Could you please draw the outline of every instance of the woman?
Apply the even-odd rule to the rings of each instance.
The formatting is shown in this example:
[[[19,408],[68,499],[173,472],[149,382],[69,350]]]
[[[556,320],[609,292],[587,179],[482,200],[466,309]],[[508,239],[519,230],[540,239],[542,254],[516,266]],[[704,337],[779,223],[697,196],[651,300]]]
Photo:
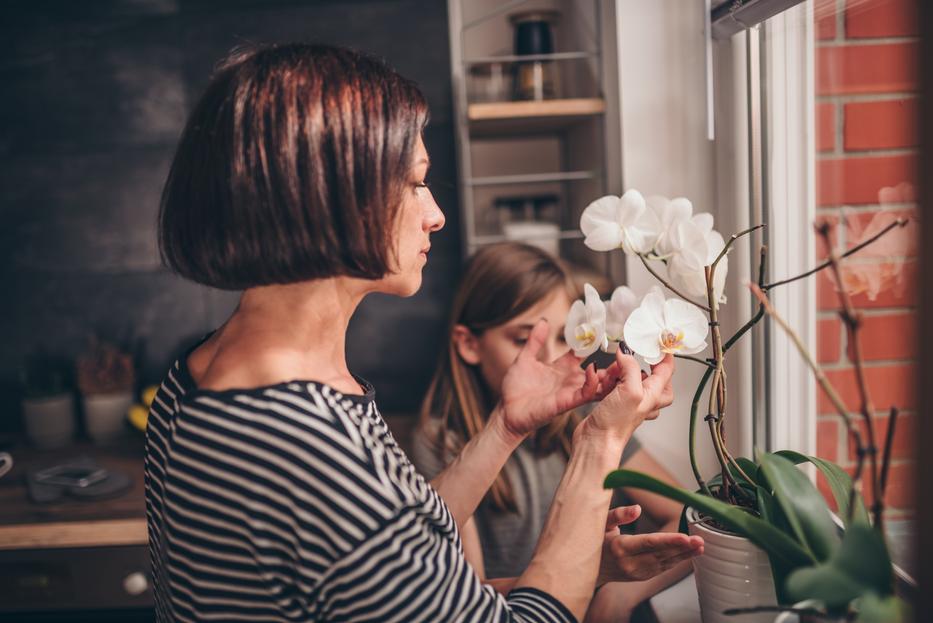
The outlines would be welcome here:
[[[449,324],[449,336],[424,403],[412,450],[412,460],[427,478],[432,478],[485,426],[487,416],[501,395],[501,381],[507,369],[526,343],[531,328],[538,319],[547,318],[550,332],[540,353],[543,361],[555,360],[570,350],[564,341],[563,324],[579,289],[566,265],[536,247],[511,241],[483,248],[470,258],[453,301]],[[571,410],[540,429],[514,452],[461,535],[468,560],[483,577],[518,576],[530,559],[570,453],[573,432],[581,416]],[[586,620],[628,621],[635,606],[690,572],[690,563],[674,557],[650,568],[637,566],[638,545],[664,537],[652,535],[632,537],[614,533],[609,540],[633,553],[627,561],[634,573],[604,579],[643,581],[613,582],[602,586],[594,599]],[[624,491],[628,499],[639,505],[653,526],[665,532],[677,532],[682,506],[664,498],[637,489]],[[633,438],[626,447],[620,461],[627,467],[675,484],[673,477]]]
[[[375,406],[373,387],[347,370],[344,349],[347,325],[358,304],[370,291],[409,296],[418,290],[432,235],[445,221],[424,182],[429,162],[420,136],[428,113],[418,88],[376,60],[345,49],[290,44],[237,52],[221,64],[186,125],[165,187],[160,214],[160,246],[165,262],[183,277],[214,287],[244,290],[237,308],[225,324],[173,364],[154,401],[148,425],[146,463],[147,509],[157,619],[161,621],[224,620],[570,621],[583,615],[595,584],[610,497],[599,485],[637,426],[670,401],[671,360],[663,362],[643,381],[633,360],[623,357],[600,375],[569,355],[549,365],[536,360],[548,328],[541,322],[502,383],[502,398],[487,427],[429,487],[398,448]],[[555,511],[534,559],[505,597],[480,581],[463,558],[458,534],[507,458],[524,437],[557,414],[596,398],[603,400],[576,431],[567,473],[556,495]]]

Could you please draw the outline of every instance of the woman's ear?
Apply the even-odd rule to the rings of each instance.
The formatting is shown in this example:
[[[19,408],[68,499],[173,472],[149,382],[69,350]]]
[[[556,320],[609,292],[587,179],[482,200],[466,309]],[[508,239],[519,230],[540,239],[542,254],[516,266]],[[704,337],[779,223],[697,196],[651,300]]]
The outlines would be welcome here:
[[[477,338],[471,330],[464,325],[460,324],[454,325],[451,338],[459,355],[464,362],[470,365],[478,365],[480,361],[479,346]]]

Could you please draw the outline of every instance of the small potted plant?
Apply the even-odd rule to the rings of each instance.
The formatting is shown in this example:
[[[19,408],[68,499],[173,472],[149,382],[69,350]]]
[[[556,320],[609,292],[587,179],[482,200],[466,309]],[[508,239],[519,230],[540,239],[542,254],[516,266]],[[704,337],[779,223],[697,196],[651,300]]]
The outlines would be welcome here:
[[[25,430],[29,441],[37,447],[44,449],[58,448],[67,445],[73,438],[75,431],[74,402],[72,388],[66,365],[44,354],[40,354],[28,359],[21,373],[22,399],[21,404]]]
[[[124,430],[124,421],[129,407],[133,404],[135,376],[132,357],[112,344],[93,338],[88,351],[77,359],[77,383],[81,394],[87,434],[95,443],[107,443],[119,437]]]
[[[694,561],[703,622],[772,622],[777,611],[788,611],[819,620],[905,621],[906,605],[895,593],[895,573],[883,534],[884,493],[897,410],[892,407],[883,448],[874,438],[873,406],[863,376],[858,337],[860,318],[847,294],[852,284],[889,279],[891,275],[866,275],[842,265],[842,259],[874,243],[887,233],[908,223],[895,217],[839,256],[833,251],[828,224],[817,227],[830,259],[804,274],[769,282],[766,275],[766,247],[761,248],[757,283],[750,286],[759,304],[758,312],[744,325],[726,334],[719,321],[730,249],[736,240],[760,228],[756,226],[725,239],[714,228],[711,214],[695,214],[688,199],[645,198],[632,189],[620,197],[604,196],[585,209],[580,222],[587,246],[596,251],[620,250],[639,259],[670,297],[657,286],[637,304],[615,305],[616,294],[607,304],[589,287],[586,300],[573,303],[565,329],[565,338],[579,356],[623,346],[653,365],[669,353],[705,367],[691,406],[688,437],[690,461],[698,488],[696,492],[668,485],[639,472],[624,469],[609,473],[604,486],[642,488],[686,504],[684,528],[705,538],[705,554]],[[841,417],[859,458],[852,476],[832,462],[791,451],[758,452],[753,458],[732,455],[725,441],[723,423],[729,403],[724,363],[728,351],[767,314],[788,333]],[[858,413],[850,413],[793,330],[773,311],[767,296],[773,289],[830,268],[842,303],[841,319],[848,332],[861,400]],[[696,459],[696,432],[701,419],[708,429],[720,470],[711,477],[701,474]],[[827,479],[838,511],[838,519],[798,463],[811,462]],[[860,492],[863,470],[872,492],[870,511],[866,508]]]

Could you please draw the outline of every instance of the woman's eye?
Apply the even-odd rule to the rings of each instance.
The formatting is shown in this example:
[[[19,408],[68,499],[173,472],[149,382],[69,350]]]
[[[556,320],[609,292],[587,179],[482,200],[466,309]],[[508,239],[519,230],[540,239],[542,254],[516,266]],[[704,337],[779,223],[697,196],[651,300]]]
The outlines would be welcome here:
[[[565,344],[566,344],[566,340],[562,332],[557,338],[560,343]]]
[[[514,338],[513,341],[516,345],[520,346],[524,346],[527,342],[527,338]]]
[[[416,182],[415,185],[416,188],[428,188],[431,186],[425,181],[421,181],[423,182]]]

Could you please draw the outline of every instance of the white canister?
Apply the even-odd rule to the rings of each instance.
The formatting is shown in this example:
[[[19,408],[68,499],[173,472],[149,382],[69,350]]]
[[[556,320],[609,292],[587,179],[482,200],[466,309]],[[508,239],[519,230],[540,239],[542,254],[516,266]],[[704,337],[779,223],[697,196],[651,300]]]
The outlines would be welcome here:
[[[83,396],[83,404],[85,419],[85,424],[88,435],[94,443],[108,443],[120,437],[125,430],[125,419],[129,408],[135,400],[131,391],[116,393]]]

